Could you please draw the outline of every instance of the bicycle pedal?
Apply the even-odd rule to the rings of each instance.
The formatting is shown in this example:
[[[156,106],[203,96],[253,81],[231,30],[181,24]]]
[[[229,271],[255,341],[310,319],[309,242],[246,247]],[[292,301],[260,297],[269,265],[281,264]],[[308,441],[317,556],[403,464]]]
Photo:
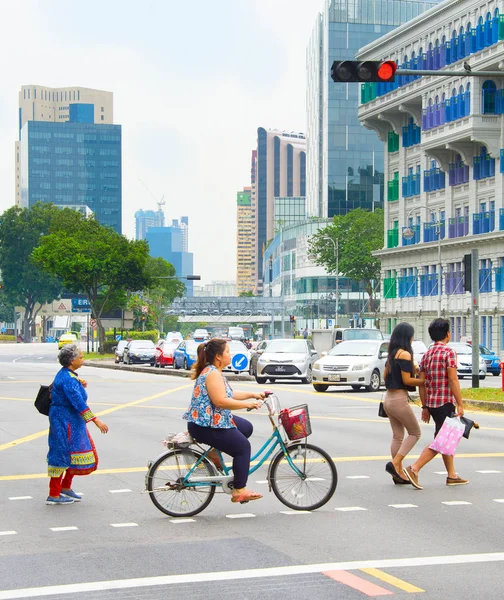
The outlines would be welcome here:
[[[244,500],[246,501],[240,501],[240,504],[245,504],[249,502],[250,501]]]

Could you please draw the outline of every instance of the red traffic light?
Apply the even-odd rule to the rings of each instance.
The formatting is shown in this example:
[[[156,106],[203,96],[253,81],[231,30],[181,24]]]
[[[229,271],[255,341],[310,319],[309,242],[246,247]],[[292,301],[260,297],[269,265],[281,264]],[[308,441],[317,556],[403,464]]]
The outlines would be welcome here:
[[[397,64],[393,61],[386,61],[381,63],[377,70],[377,76],[379,77],[379,81],[386,82],[390,82],[394,81],[394,78],[397,67]]]
[[[397,66],[394,61],[334,61],[331,70],[331,78],[336,82],[393,82]]]

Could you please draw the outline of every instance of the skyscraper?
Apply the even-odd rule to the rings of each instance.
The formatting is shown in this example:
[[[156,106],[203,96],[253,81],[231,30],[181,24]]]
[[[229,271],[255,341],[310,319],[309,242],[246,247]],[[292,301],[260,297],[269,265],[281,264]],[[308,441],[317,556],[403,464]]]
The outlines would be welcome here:
[[[436,5],[437,1],[392,0],[326,0],[324,12],[318,16],[307,50],[307,207],[308,215],[326,218],[346,213],[355,208],[372,209],[383,206],[384,170],[384,148],[374,132],[366,129],[358,121],[359,83],[334,83],[329,76],[333,60],[354,59],[358,50],[405,22]]]
[[[150,227],[164,227],[165,222],[164,213],[160,208],[158,211],[150,210],[144,210],[142,209],[135,212],[136,236],[136,240],[140,240],[145,239],[147,231]]]
[[[244,187],[243,191],[237,192],[237,262],[236,291],[238,295],[245,292],[253,291],[255,287],[255,272],[254,268],[255,256],[255,217],[252,209],[251,196],[251,187]]]
[[[255,170],[255,191],[253,195],[255,202],[256,238],[256,292],[262,293],[263,254],[267,243],[274,235],[274,197],[298,197],[306,195],[306,140],[303,133],[290,132],[277,130],[267,130],[261,127],[258,129],[257,152],[257,162]]]

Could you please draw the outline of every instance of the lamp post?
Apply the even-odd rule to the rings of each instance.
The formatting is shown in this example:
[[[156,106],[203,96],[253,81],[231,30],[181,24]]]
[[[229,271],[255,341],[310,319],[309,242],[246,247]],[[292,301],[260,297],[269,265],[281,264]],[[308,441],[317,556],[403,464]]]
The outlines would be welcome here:
[[[436,214],[433,210],[422,204],[421,206],[415,207],[409,210],[406,215],[406,221],[407,221],[411,213],[419,208],[424,208],[437,218],[436,223],[437,246],[438,282],[438,301],[437,316],[441,317],[442,291],[442,276],[441,269],[442,271],[441,258],[441,224],[440,213]],[[403,231],[403,237],[406,239],[412,239],[414,235],[414,230],[408,226]]]
[[[337,328],[338,326],[339,300],[339,241],[327,236],[320,238],[329,241],[333,244],[334,248],[335,265],[336,269],[335,278],[336,297],[335,308],[335,322],[334,327]]]

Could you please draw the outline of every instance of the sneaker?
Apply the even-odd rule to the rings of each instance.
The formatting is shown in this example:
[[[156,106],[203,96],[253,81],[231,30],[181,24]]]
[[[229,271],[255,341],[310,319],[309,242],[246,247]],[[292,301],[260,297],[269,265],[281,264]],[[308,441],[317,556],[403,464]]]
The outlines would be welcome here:
[[[81,501],[82,497],[72,490],[68,490],[62,490],[60,495],[71,498],[76,502],[77,502]]]
[[[464,485],[469,483],[469,481],[465,479],[464,479],[457,475],[457,477],[455,478],[446,477],[446,486]]]
[[[412,466],[409,466],[403,470],[404,474],[406,475],[413,486],[417,489],[422,490],[423,488],[419,483],[418,478],[418,474],[413,471],[411,467]]]
[[[74,500],[75,499],[59,495],[61,496],[57,497],[59,498],[48,496],[46,500],[46,504],[48,505],[69,504],[74,502]]]

